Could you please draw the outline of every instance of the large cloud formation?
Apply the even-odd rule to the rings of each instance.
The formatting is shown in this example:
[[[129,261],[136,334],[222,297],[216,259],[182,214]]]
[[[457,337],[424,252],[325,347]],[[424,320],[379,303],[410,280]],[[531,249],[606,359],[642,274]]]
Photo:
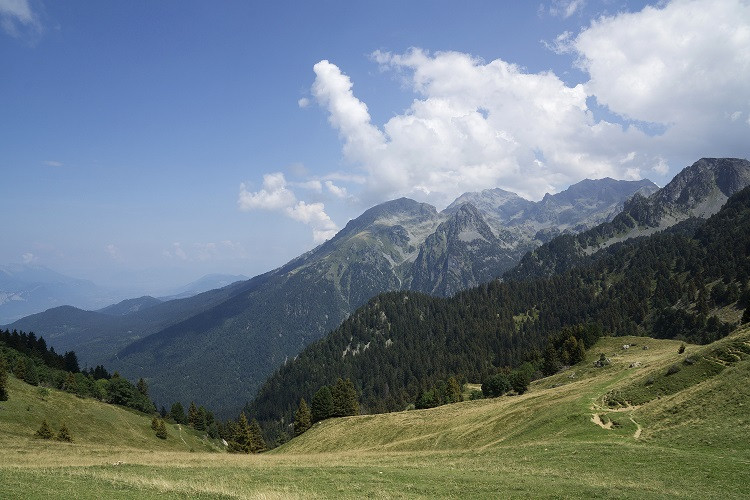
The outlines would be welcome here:
[[[552,72],[529,73],[520,66],[498,59],[489,62],[457,51],[430,53],[416,47],[400,54],[376,51],[372,56],[382,69],[400,75],[416,96],[409,108],[380,126],[373,123],[366,104],[356,97],[351,79],[336,65],[324,59],[314,66],[315,79],[310,92],[342,139],[342,158],[365,179],[354,194],[366,205],[405,195],[443,207],[463,192],[501,186],[534,200],[584,178],[610,177],[632,179],[648,176],[659,178],[702,156],[747,156],[750,149],[750,17],[750,3],[746,0],[676,0],[659,6],[597,19],[577,34],[566,33],[557,39],[555,49],[561,54],[572,54],[589,81],[569,84]],[[260,192],[241,194],[240,204],[249,209],[263,205],[283,206],[292,218],[297,201],[284,182],[271,177]],[[321,215],[317,223],[332,228],[336,225]]]

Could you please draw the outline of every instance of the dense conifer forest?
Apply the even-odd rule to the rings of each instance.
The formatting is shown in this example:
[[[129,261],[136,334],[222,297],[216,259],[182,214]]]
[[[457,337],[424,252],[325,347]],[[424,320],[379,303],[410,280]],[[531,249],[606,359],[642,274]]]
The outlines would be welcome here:
[[[497,280],[445,299],[409,292],[385,293],[372,299],[323,340],[312,345],[270,377],[247,408],[271,433],[286,432],[302,397],[309,402],[322,385],[331,385],[339,378],[351,378],[360,397],[361,412],[402,411],[439,383],[453,377],[460,381],[482,382],[498,373],[528,363],[536,376],[557,371],[561,366],[572,363],[581,346],[588,347],[600,336],[639,335],[680,339],[694,343],[709,343],[730,333],[750,304],[750,188],[732,196],[722,210],[705,222],[688,221],[669,231],[612,245],[588,258],[576,258],[576,266],[548,278]]]

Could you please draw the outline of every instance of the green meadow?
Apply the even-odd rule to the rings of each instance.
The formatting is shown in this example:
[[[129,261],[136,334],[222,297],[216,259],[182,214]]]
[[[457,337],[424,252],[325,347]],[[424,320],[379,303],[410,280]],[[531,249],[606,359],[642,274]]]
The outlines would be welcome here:
[[[10,377],[10,401],[0,403],[0,498],[363,498],[463,497],[472,498],[555,498],[578,497],[611,498],[750,498],[750,385],[750,329],[746,329],[709,346],[689,346],[679,354],[680,342],[634,337],[604,338],[588,352],[584,362],[556,375],[536,381],[525,395],[464,402],[432,409],[327,420],[275,450],[258,455],[225,454],[223,445],[184,427],[170,426],[167,440],[156,439],[149,416],[56,391],[44,391]],[[73,443],[39,440],[32,436],[44,418],[55,432],[64,421],[73,436]],[[593,366],[602,353],[610,362],[604,367]]]

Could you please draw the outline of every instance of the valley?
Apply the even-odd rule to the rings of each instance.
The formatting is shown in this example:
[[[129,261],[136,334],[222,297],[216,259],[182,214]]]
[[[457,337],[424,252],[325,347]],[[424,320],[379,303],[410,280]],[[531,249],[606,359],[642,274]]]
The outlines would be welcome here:
[[[273,452],[250,456],[221,453],[190,435],[183,445],[173,425],[165,442],[128,430],[129,439],[119,430],[112,436],[97,432],[101,425],[93,420],[86,430],[70,421],[75,443],[44,443],[31,437],[36,424],[26,419],[22,422],[11,416],[16,410],[40,417],[68,403],[68,411],[84,412],[75,397],[61,394],[47,405],[37,402],[35,393],[14,381],[10,388],[16,399],[0,404],[0,425],[11,430],[0,435],[3,457],[0,474],[4,490],[10,497],[40,498],[56,495],[91,498],[103,495],[113,498],[224,498],[431,497],[468,496],[480,498],[513,497],[557,498],[561,497],[660,498],[671,496],[710,498],[742,497],[750,494],[750,448],[744,434],[750,422],[742,408],[750,403],[750,394],[744,382],[750,374],[750,355],[741,356],[712,377],[695,377],[676,392],[653,399],[637,407],[609,408],[602,398],[616,390],[636,385],[649,376],[662,377],[670,365],[714,353],[732,343],[750,342],[750,328],[708,346],[690,345],[679,355],[680,342],[639,337],[603,338],[588,352],[584,361],[554,376],[533,382],[527,394],[458,403],[431,409],[326,420]],[[128,424],[113,427],[148,428],[148,418],[134,416]],[[593,414],[617,424],[607,431],[591,422]],[[612,362],[602,369],[593,365],[603,352]]]

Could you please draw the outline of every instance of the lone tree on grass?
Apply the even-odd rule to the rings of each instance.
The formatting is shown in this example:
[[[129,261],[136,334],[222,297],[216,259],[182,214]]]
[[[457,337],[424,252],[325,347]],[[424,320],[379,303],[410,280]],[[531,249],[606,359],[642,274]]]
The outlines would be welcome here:
[[[53,439],[53,434],[46,419],[44,419],[39,429],[35,432],[35,437],[42,439]]]
[[[294,428],[295,436],[298,436],[303,433],[311,427],[312,413],[303,397],[300,401],[300,405],[295,413],[294,420]]]
[[[161,439],[166,439],[168,434],[167,435],[167,430],[166,425],[163,419],[157,419],[156,427],[155,429],[156,433],[156,437],[157,437]]]

